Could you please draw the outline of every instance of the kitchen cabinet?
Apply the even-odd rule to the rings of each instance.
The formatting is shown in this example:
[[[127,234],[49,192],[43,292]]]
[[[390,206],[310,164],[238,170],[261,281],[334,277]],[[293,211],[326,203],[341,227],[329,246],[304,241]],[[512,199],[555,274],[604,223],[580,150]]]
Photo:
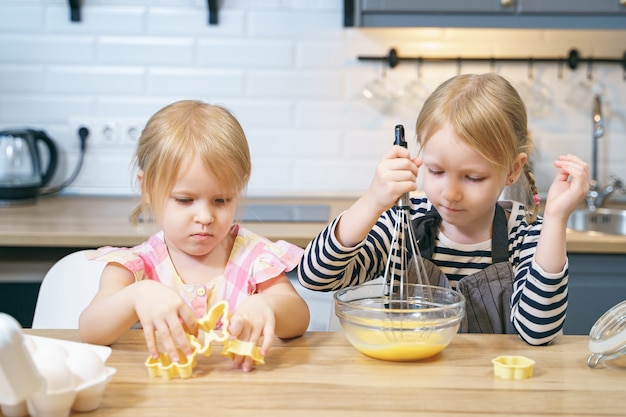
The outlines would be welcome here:
[[[463,1],[451,0],[344,0],[344,26],[369,27],[449,27],[502,28],[560,28],[583,29],[626,29],[626,0],[467,0]]]
[[[595,321],[605,312],[620,302],[626,300],[626,257],[622,254],[595,254],[572,253],[568,254],[569,262],[569,286],[568,311],[564,329],[564,334],[577,334],[581,335],[588,334]]]
[[[21,247],[0,247],[0,311],[11,315],[24,327],[31,326],[38,293],[41,282],[49,269],[55,262],[78,248]],[[76,296],[68,289],[68,297]]]
[[[31,328],[36,303],[40,285],[47,271],[62,257],[75,251],[88,248],[8,247],[3,247],[0,253],[0,311],[13,316],[25,328]],[[331,320],[333,292],[319,292],[308,290],[299,284],[297,278],[297,270],[286,273],[298,292],[306,301],[310,309],[311,317],[308,331],[328,331]],[[78,294],[72,294],[72,289],[68,289],[68,297],[81,296]]]
[[[564,328],[565,334],[586,335],[599,317],[611,307],[626,299],[626,257],[622,254],[597,254],[569,253],[569,302],[568,313]],[[0,253],[0,306],[0,310],[14,316],[25,327],[30,327],[40,283],[45,273],[55,262],[66,254],[79,249],[73,248],[5,248]],[[323,331],[333,326],[332,299],[333,292],[316,292],[303,288],[297,281],[297,274],[295,270],[287,273],[295,288],[307,302],[311,311],[310,330]],[[70,289],[67,296],[73,296]]]

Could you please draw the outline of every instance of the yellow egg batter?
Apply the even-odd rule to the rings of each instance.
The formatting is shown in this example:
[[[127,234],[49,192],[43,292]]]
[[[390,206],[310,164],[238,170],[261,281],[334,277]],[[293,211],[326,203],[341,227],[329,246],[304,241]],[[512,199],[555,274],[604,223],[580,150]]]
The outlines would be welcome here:
[[[385,347],[368,348],[364,347],[358,347],[359,351],[368,356],[378,359],[390,361],[413,361],[427,358],[433,356],[441,351],[445,348],[445,345],[434,344],[422,345],[399,343]]]
[[[445,348],[451,338],[449,333],[456,333],[458,327],[454,327],[432,331],[423,332],[399,331],[387,331],[376,329],[355,327],[349,326],[349,328],[344,327],[345,333],[352,345],[362,353],[373,358],[391,361],[415,361],[434,356]]]

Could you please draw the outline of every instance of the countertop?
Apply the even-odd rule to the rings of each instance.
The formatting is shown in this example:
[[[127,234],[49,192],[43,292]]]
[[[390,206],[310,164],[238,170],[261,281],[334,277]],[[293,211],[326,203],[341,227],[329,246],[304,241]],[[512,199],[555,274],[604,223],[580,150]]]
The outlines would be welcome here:
[[[562,336],[549,346],[531,347],[513,335],[458,334],[444,351],[434,357],[417,362],[399,363],[373,359],[361,354],[349,344],[341,332],[310,332],[301,337],[289,340],[276,340],[265,359],[267,363],[248,373],[233,368],[230,360],[221,355],[221,344],[212,344],[210,357],[200,356],[191,378],[166,380],[149,376],[144,363],[148,355],[142,330],[131,330],[112,346],[112,353],[106,363],[117,370],[107,387],[99,408],[87,414],[77,412],[72,415],[105,416],[128,416],[147,415],[155,417],[180,415],[277,416],[511,416],[623,416],[626,408],[626,391],[623,369],[587,367],[588,336]],[[494,376],[491,360],[500,355],[522,355],[535,361],[532,377],[520,380],[509,380]],[[29,330],[24,333],[75,341],[79,340],[76,330]]]
[[[0,207],[0,246],[47,247],[96,247],[108,245],[117,246],[133,246],[144,241],[157,230],[154,224],[140,224],[134,227],[128,220],[131,212],[138,203],[138,198],[128,197],[54,196],[41,197],[35,205]],[[297,245],[303,247],[327,225],[328,220],[313,222],[286,222],[272,221],[268,222],[256,221],[248,223],[242,222],[243,226],[272,240],[285,240]],[[247,204],[276,206],[295,205],[328,205],[328,219],[334,218],[353,203],[355,199],[325,198],[247,198]]]
[[[36,205],[7,207],[0,207],[0,246],[10,247],[63,247],[74,248],[97,247],[106,245],[121,246],[133,246],[143,241],[156,231],[154,225],[148,224],[133,226],[128,221],[129,214],[138,202],[137,198],[129,197],[54,196],[40,198]],[[330,220],[346,209],[356,200],[352,197],[341,198],[335,197],[297,197],[293,198],[248,198],[247,204],[275,206],[298,205],[302,207],[313,206],[328,206],[328,221],[254,221],[241,223],[246,227],[272,240],[282,239],[303,247],[321,231]],[[567,247],[569,253],[605,253],[622,254],[626,253],[626,236],[617,236],[594,233],[584,233],[567,230]]]

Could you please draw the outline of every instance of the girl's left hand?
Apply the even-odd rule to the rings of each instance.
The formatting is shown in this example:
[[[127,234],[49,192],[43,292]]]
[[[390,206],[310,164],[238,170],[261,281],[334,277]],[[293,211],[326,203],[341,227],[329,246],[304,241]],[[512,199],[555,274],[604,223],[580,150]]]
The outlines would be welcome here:
[[[273,310],[265,300],[262,294],[253,294],[244,300],[230,318],[229,333],[241,341],[249,341],[257,344],[262,337],[263,341],[261,347],[261,354],[265,356],[269,348],[274,337],[275,325],[275,318]],[[247,372],[253,369],[254,363],[252,358],[245,356],[235,356],[233,360],[234,366],[242,369]]]
[[[576,156],[570,154],[566,155],[562,155],[553,163],[559,170],[548,192],[544,216],[549,215],[563,215],[567,218],[570,214],[583,199],[586,195],[589,189],[589,183],[588,164]]]

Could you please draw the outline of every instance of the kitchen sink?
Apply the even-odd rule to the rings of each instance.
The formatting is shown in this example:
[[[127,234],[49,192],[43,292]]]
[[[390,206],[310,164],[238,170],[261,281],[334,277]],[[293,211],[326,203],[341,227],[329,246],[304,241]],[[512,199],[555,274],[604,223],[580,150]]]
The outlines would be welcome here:
[[[595,232],[614,235],[626,236],[626,209],[610,208],[599,208],[595,211],[591,211],[587,209],[580,209],[573,211],[568,220],[567,227],[573,230],[581,232]]]

